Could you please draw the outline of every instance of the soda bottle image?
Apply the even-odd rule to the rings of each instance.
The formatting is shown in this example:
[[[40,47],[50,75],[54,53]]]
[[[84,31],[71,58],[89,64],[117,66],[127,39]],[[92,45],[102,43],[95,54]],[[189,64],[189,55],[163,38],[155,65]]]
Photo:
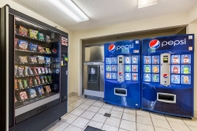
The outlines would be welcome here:
[[[183,59],[183,63],[186,64],[190,63],[189,62],[189,58],[186,54]]]
[[[173,73],[178,74],[178,67],[174,67],[173,69]]]
[[[147,57],[145,58],[146,62],[144,63],[149,64],[150,64],[149,59],[149,57]]]
[[[188,66],[184,66],[183,71],[184,74],[189,74],[189,70]]]
[[[133,80],[137,80],[137,74],[133,74],[133,76],[132,74]]]
[[[153,81],[156,82],[158,82],[158,76],[156,75],[153,76]]]
[[[137,63],[137,58],[136,57],[132,57],[132,63]]]
[[[176,56],[174,56],[173,59],[173,64],[178,64],[179,62],[179,58]]]
[[[145,74],[145,78],[144,76],[145,81],[150,81],[150,77],[149,74]]]
[[[154,57],[154,62],[152,63],[157,64],[158,64],[158,58],[156,57]]]
[[[127,72],[126,76],[126,80],[130,80],[131,79],[129,74]]]
[[[154,66],[153,68],[153,72],[156,73],[160,72],[159,71],[157,66]]]
[[[183,78],[185,79],[183,80],[185,84],[188,84],[189,83],[189,79],[188,76],[184,76]]]
[[[145,67],[145,72],[150,72],[150,68],[147,64]]]

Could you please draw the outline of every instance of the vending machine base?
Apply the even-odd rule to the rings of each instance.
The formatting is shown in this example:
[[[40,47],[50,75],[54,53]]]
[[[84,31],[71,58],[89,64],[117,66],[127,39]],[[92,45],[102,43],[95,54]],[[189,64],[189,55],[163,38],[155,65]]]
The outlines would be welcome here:
[[[144,87],[142,91],[143,92],[142,101],[142,109],[151,111],[159,113],[164,114],[175,116],[190,118],[192,118],[194,114],[193,109],[193,105],[191,105],[191,104],[193,100],[193,88],[179,89],[169,88],[167,89],[163,88],[147,86],[148,85],[144,86],[142,87]],[[183,97],[186,96],[188,97]]]
[[[43,112],[42,112],[38,115],[36,115],[24,121],[9,129],[9,131],[40,131],[47,127],[48,126],[52,123],[60,118],[68,111],[65,110],[67,105],[67,101],[63,102]],[[50,117],[47,116],[51,115],[50,116]]]

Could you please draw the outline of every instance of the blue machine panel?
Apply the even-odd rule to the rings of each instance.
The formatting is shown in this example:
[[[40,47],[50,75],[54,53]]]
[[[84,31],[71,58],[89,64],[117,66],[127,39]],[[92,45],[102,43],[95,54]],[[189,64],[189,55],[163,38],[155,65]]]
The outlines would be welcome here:
[[[115,105],[127,107],[132,108],[140,108],[141,106],[140,93],[141,95],[140,82],[140,40],[127,40],[125,41],[121,41],[108,43],[104,44],[105,64],[105,84],[104,99],[106,103],[109,103]]]
[[[143,69],[142,74],[143,78],[142,85],[142,109],[160,113],[177,116],[188,117],[193,117],[194,113],[194,70],[194,34],[189,34],[187,35],[181,35],[160,37],[143,39],[142,42],[142,48],[141,57],[143,58],[142,65]]]

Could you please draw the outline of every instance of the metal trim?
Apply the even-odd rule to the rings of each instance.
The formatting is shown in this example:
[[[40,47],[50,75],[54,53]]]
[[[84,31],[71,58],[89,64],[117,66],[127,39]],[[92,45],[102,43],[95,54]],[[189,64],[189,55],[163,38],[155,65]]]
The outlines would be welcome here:
[[[60,93],[57,94],[44,99],[38,101],[27,105],[20,108],[15,109],[15,117],[20,115],[31,110],[41,106],[48,103],[52,101],[60,98]]]
[[[84,95],[94,96],[102,98],[104,98],[104,92],[97,91],[87,90],[85,88],[84,93]]]
[[[104,64],[104,62],[84,62],[84,65],[99,65]]]

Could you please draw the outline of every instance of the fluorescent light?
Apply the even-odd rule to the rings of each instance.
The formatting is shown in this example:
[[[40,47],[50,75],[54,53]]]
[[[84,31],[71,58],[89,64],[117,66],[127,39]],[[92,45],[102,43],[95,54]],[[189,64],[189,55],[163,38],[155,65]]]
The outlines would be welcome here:
[[[48,0],[49,2],[55,6],[64,13],[71,17],[73,19],[78,22],[86,21],[90,19],[75,5],[71,0]]]
[[[158,3],[158,0],[138,0],[138,8],[141,8],[149,6],[154,5]]]

